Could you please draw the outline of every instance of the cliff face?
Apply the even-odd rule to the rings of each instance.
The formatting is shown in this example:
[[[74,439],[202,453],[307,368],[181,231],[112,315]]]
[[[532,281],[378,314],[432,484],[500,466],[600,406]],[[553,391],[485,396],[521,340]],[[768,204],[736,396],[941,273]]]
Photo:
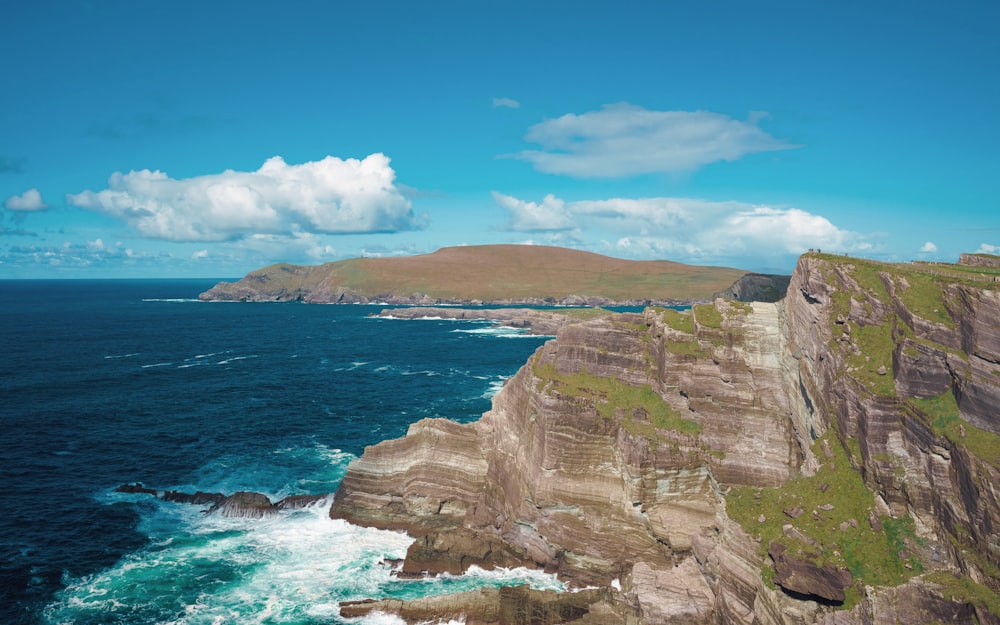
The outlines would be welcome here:
[[[811,255],[802,257],[783,302],[746,304],[719,300],[684,313],[656,308],[564,326],[506,385],[482,419],[469,425],[430,419],[415,423],[404,438],[375,445],[350,466],[331,508],[331,516],[366,525],[404,529],[416,538],[403,565],[403,574],[459,572],[473,565],[542,567],[574,585],[603,587],[600,600],[574,614],[574,622],[713,623],[766,623],[997,622],[993,592],[1000,590],[999,496],[1000,308],[997,293],[982,285],[890,266]]]
[[[787,275],[748,273],[740,278],[730,287],[716,295],[717,298],[748,302],[756,301],[763,302],[776,302],[784,297],[791,277]]]

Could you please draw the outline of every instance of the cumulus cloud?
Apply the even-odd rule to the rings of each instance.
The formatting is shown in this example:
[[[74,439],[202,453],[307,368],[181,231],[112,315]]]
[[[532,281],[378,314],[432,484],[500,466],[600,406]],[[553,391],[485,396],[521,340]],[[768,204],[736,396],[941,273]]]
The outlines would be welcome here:
[[[937,245],[930,241],[926,241],[922,246],[919,251],[922,253],[936,253],[938,250]]]
[[[520,102],[516,100],[509,98],[493,98],[493,107],[498,108],[502,107],[505,108],[513,108],[515,109],[520,107]]]
[[[595,177],[610,178],[662,172],[688,172],[718,161],[734,161],[750,154],[799,147],[773,137],[757,125],[765,114],[754,113],[745,121],[736,120],[722,114],[705,111],[656,111],[625,103],[619,103],[579,115],[571,114],[538,123],[529,129],[525,140],[541,145],[541,149],[521,151],[516,157],[530,162],[541,172],[585,178]]]
[[[811,247],[846,252],[864,251],[871,246],[863,235],[839,228],[824,217],[796,208],[774,208],[733,201],[717,202],[696,199],[659,197],[634,199],[620,198],[566,202],[549,194],[539,205],[495,192],[493,197],[510,215],[509,230],[521,232],[547,232],[573,229],[581,241],[595,236],[610,237],[603,247],[629,256],[696,259],[749,256],[799,255]]]
[[[4,203],[5,208],[12,211],[22,211],[26,212],[43,210],[49,207],[43,201],[39,190],[35,188],[31,188],[20,195],[15,195],[6,199]]]
[[[549,194],[539,203],[522,200],[493,191],[493,197],[497,204],[506,210],[509,214],[508,230],[524,232],[539,232],[569,230],[575,226],[567,211],[565,202]]]
[[[420,228],[420,221],[413,216],[410,203],[395,184],[395,173],[387,156],[378,153],[361,160],[328,156],[321,160],[291,166],[278,156],[270,158],[257,171],[243,172],[228,170],[223,173],[183,179],[172,179],[165,172],[145,170],[111,174],[107,189],[67,195],[67,203],[100,212],[124,221],[145,237],[177,241],[217,241],[241,239],[256,234],[287,235],[302,232],[335,234],[389,232]]]
[[[1000,254],[1000,246],[982,243],[977,251],[977,253],[993,254],[996,255]]]

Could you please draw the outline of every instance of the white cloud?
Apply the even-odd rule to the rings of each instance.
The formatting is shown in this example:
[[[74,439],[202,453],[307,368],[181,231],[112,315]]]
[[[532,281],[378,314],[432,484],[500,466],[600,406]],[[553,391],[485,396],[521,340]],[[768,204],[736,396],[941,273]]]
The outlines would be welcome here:
[[[754,113],[745,121],[736,120],[722,114],[705,111],[653,111],[626,103],[619,103],[579,115],[571,114],[538,123],[529,129],[525,140],[542,145],[541,149],[521,151],[516,157],[530,162],[541,172],[582,177],[621,177],[650,173],[691,171],[717,161],[735,161],[749,154],[799,147],[771,136],[756,125],[765,114]]]
[[[291,166],[278,156],[267,160],[256,172],[241,172],[228,170],[223,173],[176,180],[162,172],[145,170],[112,174],[107,189],[98,192],[88,191],[66,197],[69,204],[101,212],[123,220],[145,237],[178,241],[216,241],[240,239],[256,234],[288,235],[299,231],[337,234],[399,231],[418,228],[420,224],[413,214],[410,203],[395,185],[395,173],[384,154],[373,154],[362,160],[327,157],[321,160]]]
[[[509,98],[503,97],[505,98],[493,98],[492,102],[495,108],[501,107],[508,108],[520,108],[520,102],[516,100]]]
[[[208,249],[201,249],[203,250],[198,250],[193,253],[192,254],[191,258],[195,260],[199,260],[203,259],[208,258],[209,254]]]
[[[508,228],[513,231],[541,232],[567,230],[574,227],[564,202],[550,194],[546,196],[540,204],[519,199],[493,191],[492,195],[497,204],[509,212]]]
[[[858,252],[871,248],[863,235],[838,228],[826,218],[797,208],[775,208],[732,201],[716,202],[686,198],[620,198],[566,202],[550,195],[538,204],[493,192],[496,202],[510,213],[509,229],[521,232],[574,231],[576,239],[602,245],[595,237],[611,237],[606,247],[634,257],[699,259],[745,256],[799,255],[811,247],[841,252]]]
[[[937,246],[931,241],[926,241],[920,249],[920,252],[925,253],[936,253],[938,250]]]
[[[37,211],[45,209],[49,207],[43,202],[40,192],[37,188],[30,188],[20,195],[15,195],[10,197],[5,200],[4,205],[8,210],[17,211]]]
[[[982,243],[976,253],[994,254],[995,255],[1000,254],[1000,246]]]

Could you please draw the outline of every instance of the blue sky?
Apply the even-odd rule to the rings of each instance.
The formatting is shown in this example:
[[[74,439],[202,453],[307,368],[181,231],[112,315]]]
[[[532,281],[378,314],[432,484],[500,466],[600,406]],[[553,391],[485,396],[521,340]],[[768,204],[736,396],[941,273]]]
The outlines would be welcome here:
[[[0,110],[0,278],[119,277],[234,277],[278,261],[313,264],[355,256],[427,253],[444,246],[496,243],[553,244],[633,259],[662,259],[789,272],[797,255],[811,247],[885,260],[956,260],[961,252],[1000,252],[1000,121],[1000,5],[994,2],[844,1],[586,2],[415,1],[331,2],[102,2],[4,2]]]

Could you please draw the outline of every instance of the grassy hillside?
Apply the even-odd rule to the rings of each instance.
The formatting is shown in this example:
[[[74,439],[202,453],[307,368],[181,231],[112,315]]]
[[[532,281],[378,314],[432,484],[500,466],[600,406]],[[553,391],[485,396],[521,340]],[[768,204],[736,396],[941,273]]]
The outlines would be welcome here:
[[[430,254],[407,257],[349,259],[314,267],[277,265],[253,272],[236,284],[269,293],[332,291],[341,288],[365,297],[423,295],[442,300],[480,300],[487,301],[552,298],[557,300],[575,295],[601,297],[617,301],[633,299],[676,300],[706,299],[730,286],[747,272],[738,269],[693,266],[667,261],[629,261],[566,248],[520,245],[490,245],[446,248]]]

